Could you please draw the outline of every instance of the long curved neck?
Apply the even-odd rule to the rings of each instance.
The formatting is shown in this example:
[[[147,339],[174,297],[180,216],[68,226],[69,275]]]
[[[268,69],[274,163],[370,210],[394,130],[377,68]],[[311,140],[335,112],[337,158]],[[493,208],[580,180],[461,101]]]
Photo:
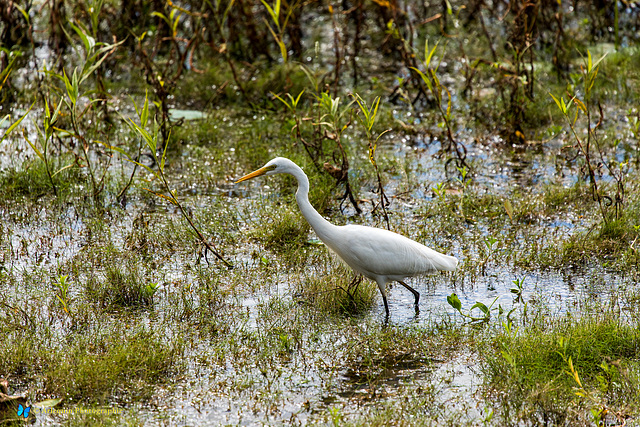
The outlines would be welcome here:
[[[298,166],[291,174],[298,180],[298,188],[296,194],[296,201],[303,215],[307,221],[312,227],[320,239],[324,241],[325,233],[335,227],[336,227],[321,216],[311,204],[308,197],[309,191],[309,181],[305,173]]]

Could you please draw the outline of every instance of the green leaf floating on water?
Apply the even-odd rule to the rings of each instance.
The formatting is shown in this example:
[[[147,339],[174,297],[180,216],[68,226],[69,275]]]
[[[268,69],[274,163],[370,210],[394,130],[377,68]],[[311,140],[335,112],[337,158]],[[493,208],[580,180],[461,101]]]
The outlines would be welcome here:
[[[36,407],[37,408],[48,408],[53,407],[59,404],[63,399],[58,398],[60,399],[49,399],[39,402],[33,404],[32,406]]]
[[[204,119],[207,115],[201,111],[193,110],[169,109],[169,115],[172,120],[177,120],[181,119],[189,121],[190,120],[195,120]]]

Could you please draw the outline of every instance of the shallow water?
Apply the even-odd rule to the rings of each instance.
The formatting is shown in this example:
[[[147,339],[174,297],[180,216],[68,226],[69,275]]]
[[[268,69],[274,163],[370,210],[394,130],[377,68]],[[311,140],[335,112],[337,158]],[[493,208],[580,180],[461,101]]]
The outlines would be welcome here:
[[[464,415],[462,422],[476,424],[485,416],[482,399],[478,395],[483,380],[473,355],[463,352],[448,360],[433,360],[427,355],[397,364],[381,374],[373,385],[342,366],[333,372],[330,359],[322,370],[316,361],[340,346],[331,330],[319,334],[312,355],[300,351],[274,370],[259,366],[243,366],[228,358],[218,365],[202,362],[214,352],[215,343],[201,338],[188,351],[187,370],[168,387],[158,389],[151,403],[126,409],[146,425],[220,425],[299,424],[326,419],[332,409],[338,408],[345,420],[376,408],[378,401],[397,402],[404,398],[405,384],[434,390],[438,403]],[[596,266],[570,266],[558,271],[525,270],[488,262],[485,273],[472,276],[450,273],[411,279],[406,282],[421,294],[419,313],[415,313],[413,295],[398,284],[389,287],[389,328],[428,327],[435,318],[461,323],[465,320],[447,302],[447,296],[457,293],[464,313],[481,316],[480,310],[468,311],[477,301],[491,307],[493,322],[498,316],[498,306],[503,309],[502,321],[507,313],[526,322],[527,313],[534,310],[555,317],[569,312],[577,314],[588,301],[616,304],[619,311],[626,307],[614,296],[636,282]],[[483,141],[476,141],[475,129],[462,129],[455,137],[468,148],[467,160],[473,167],[473,191],[507,198],[516,187],[526,194],[539,194],[547,183],[558,183],[566,187],[576,184],[577,174],[565,168],[557,158],[565,136],[523,147],[506,147],[498,135],[487,135]],[[385,190],[393,202],[389,209],[397,216],[394,225],[414,230],[411,225],[423,220],[417,211],[437,202],[432,189],[439,183],[454,181],[455,174],[444,174],[440,140],[421,133],[416,134],[388,133],[378,147],[380,165],[404,163],[417,180],[414,187],[407,188],[403,170],[385,174]],[[34,214],[36,218],[14,218],[10,211],[0,210],[0,216],[10,229],[11,258],[2,264],[17,280],[37,267],[63,265],[85,248],[92,232],[83,217],[71,206],[56,218],[44,207]],[[280,197],[294,198],[292,194],[279,194],[268,180],[232,185],[233,176],[223,183],[207,170],[226,162],[229,171],[237,169],[235,147],[215,164],[206,161],[190,165],[190,159],[198,159],[204,149],[184,146],[181,170],[171,178],[179,185],[197,173],[198,182],[179,189],[187,205],[200,209],[207,206],[212,198],[220,198],[237,210],[244,232],[260,224],[261,219],[249,209],[255,203],[277,210]],[[296,290],[284,266],[278,266],[283,272],[274,276],[274,283],[231,297],[232,313],[240,317],[235,327],[246,335],[264,333],[268,304],[295,305]],[[542,218],[536,225],[542,239],[558,239],[587,229],[586,221],[571,214],[563,217]],[[159,210],[133,198],[120,216],[110,223],[109,234],[123,248],[138,213]],[[176,257],[158,267],[159,298],[171,292],[170,283],[196,283],[192,273],[183,270],[187,260]],[[14,138],[0,145],[0,168],[17,167],[34,156],[22,138]],[[383,301],[377,293],[374,307],[361,318],[353,318],[353,323],[385,327]],[[335,220],[381,226],[380,220],[366,211],[362,218],[354,218],[355,211],[346,203],[343,216],[334,208]],[[452,252],[463,263],[478,259],[482,255],[464,247],[463,242],[451,242]],[[256,248],[246,247],[233,261],[257,271],[259,262],[248,255]],[[415,116],[415,112],[394,111],[394,117],[406,123],[425,123],[429,118]],[[205,118],[201,111],[173,110],[174,118],[193,120]],[[221,118],[211,129],[241,127],[244,120]],[[482,222],[468,228],[468,238],[491,235]],[[362,186],[362,199],[377,200],[374,181]],[[31,139],[35,139],[36,113],[23,122]],[[37,425],[58,425],[58,418],[39,415]],[[525,280],[520,300],[511,290],[515,280]],[[117,159],[110,167],[113,172],[131,166]],[[21,288],[8,290],[26,300],[30,297]],[[261,113],[245,120],[265,121]],[[362,164],[368,166],[365,150],[361,150]],[[168,212],[180,221],[175,210],[162,208]],[[354,168],[349,173],[356,179],[360,172]],[[42,293],[53,284],[44,283]],[[619,150],[618,161],[626,159]],[[329,43],[322,50],[332,50]],[[423,241],[426,245],[442,243]]]
[[[176,387],[158,391],[155,401],[144,407],[128,408],[149,425],[166,425],[167,419],[174,425],[252,425],[261,423],[290,424],[303,423],[339,406],[345,419],[372,406],[374,401],[391,401],[401,397],[405,382],[431,387],[438,384],[438,401],[464,409],[470,422],[483,416],[476,397],[481,379],[467,353],[451,359],[402,364],[382,374],[375,387],[376,397],[372,397],[370,385],[355,381],[345,369],[329,375],[312,367],[308,369],[297,355],[271,378],[255,365],[240,373],[231,361],[215,370],[196,361],[212,349],[202,341],[191,353],[187,371],[176,382]],[[420,313],[415,313],[412,294],[398,285],[389,288],[390,327],[428,326],[435,316],[448,318],[454,322],[462,322],[462,318],[447,302],[447,297],[455,292],[462,303],[463,312],[468,313],[473,304],[481,302],[492,308],[492,317],[498,317],[498,306],[504,310],[504,316],[515,308],[514,317],[526,316],[526,310],[543,311],[552,316],[572,312],[578,313],[585,300],[608,301],[621,288],[628,285],[627,279],[598,267],[568,267],[560,271],[525,271],[488,262],[485,273],[471,277],[450,273],[411,279],[407,283],[421,293]],[[12,217],[10,245],[13,249],[11,262],[5,264],[19,280],[20,271],[28,271],[41,264],[60,264],[76,255],[86,243],[88,226],[70,206],[59,218],[52,218],[44,207],[38,214],[38,220],[18,224]],[[572,175],[558,176],[552,162],[553,155],[544,150],[532,160],[518,160],[521,156],[484,146],[470,146],[468,160],[483,163],[474,177],[475,184],[492,194],[507,195],[514,185],[535,192],[546,183],[559,180],[567,186],[573,183]],[[402,176],[392,177],[386,188],[393,201],[390,209],[406,221],[416,221],[415,208],[435,202],[430,188],[444,180],[441,161],[435,157],[440,148],[438,142],[426,143],[399,137],[381,147],[381,152],[403,158],[417,174],[418,184],[409,197],[392,198],[403,184]],[[239,310],[247,315],[242,327],[248,333],[260,333],[265,321],[263,309],[271,303],[294,304],[295,289],[290,286],[286,272],[276,278],[276,284],[258,287],[258,291],[243,295]],[[200,194],[195,188],[185,202],[194,206],[206,206],[208,197],[228,198],[242,204],[260,203],[272,204],[280,197],[294,197],[290,194],[278,195],[265,181],[241,187],[227,185],[208,189],[209,194]],[[142,204],[133,203],[111,227],[112,238],[124,244],[137,212],[149,209]],[[548,218],[535,227],[548,227],[557,235],[568,235],[584,227],[578,218]],[[181,260],[175,259],[163,266],[157,275],[168,283],[175,279],[189,282],[188,273],[181,272]],[[378,294],[375,305],[361,321],[383,324],[385,310]],[[332,333],[319,337],[318,345],[332,351]],[[521,300],[516,300],[513,281],[525,278]],[[251,259],[246,252],[236,260],[253,269],[259,261]],[[453,254],[465,263],[461,242],[453,242]],[[55,425],[55,418],[40,416],[39,425]],[[364,189],[363,197],[374,199],[377,195]],[[362,223],[374,223],[373,218],[365,213]],[[260,218],[243,217],[257,225]],[[263,397],[256,391],[268,386]],[[479,224],[474,232],[486,233]],[[477,253],[467,252],[466,256],[479,257]],[[0,212],[3,217],[9,217],[9,212]],[[471,315],[481,316],[476,308]],[[347,221],[353,212],[346,211]]]

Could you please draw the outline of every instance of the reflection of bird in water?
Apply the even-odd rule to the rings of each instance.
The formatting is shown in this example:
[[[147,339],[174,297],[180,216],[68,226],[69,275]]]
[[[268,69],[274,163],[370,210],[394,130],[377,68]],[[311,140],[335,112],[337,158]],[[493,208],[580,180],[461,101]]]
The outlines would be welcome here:
[[[293,175],[298,181],[296,200],[303,215],[320,239],[357,273],[361,274],[377,283],[382,295],[387,317],[389,313],[386,291],[386,283],[396,280],[414,294],[416,311],[420,295],[415,289],[403,282],[406,278],[438,271],[454,271],[459,261],[454,257],[442,254],[408,238],[387,230],[358,225],[336,226],[327,221],[313,208],[308,199],[309,181],[302,169],[289,159],[279,157],[270,161],[263,167],[237,180],[237,183],[259,176],[286,173]]]

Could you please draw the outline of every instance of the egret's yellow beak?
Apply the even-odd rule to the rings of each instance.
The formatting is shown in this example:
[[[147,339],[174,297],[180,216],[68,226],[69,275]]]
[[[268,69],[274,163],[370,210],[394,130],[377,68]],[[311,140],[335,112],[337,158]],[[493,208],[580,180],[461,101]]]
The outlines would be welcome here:
[[[272,166],[265,166],[238,179],[238,180],[234,182],[237,183],[250,179],[263,175],[269,171],[274,169],[276,167]]]

